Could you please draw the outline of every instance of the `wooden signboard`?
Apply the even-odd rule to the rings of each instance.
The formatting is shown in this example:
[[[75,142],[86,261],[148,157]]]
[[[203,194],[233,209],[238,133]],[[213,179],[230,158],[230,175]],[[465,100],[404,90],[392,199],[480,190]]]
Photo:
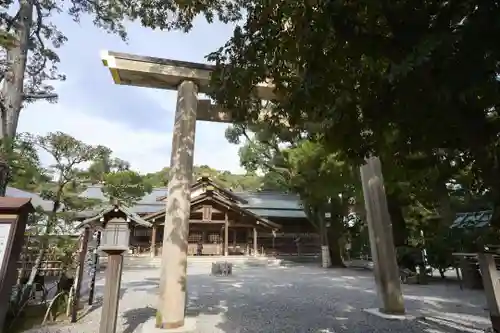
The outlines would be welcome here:
[[[24,241],[24,235],[29,215],[34,211],[30,198],[22,198],[0,197],[0,332],[3,332],[4,323],[9,304],[9,299],[11,295],[13,286],[17,277],[17,264],[22,248]]]

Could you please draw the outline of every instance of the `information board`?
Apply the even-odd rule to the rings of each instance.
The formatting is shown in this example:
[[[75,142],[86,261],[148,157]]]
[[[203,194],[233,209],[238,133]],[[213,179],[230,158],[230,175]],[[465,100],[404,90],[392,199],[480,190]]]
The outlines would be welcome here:
[[[6,254],[7,246],[9,240],[9,236],[12,224],[8,223],[9,224],[0,224],[0,271],[3,267],[4,259]]]

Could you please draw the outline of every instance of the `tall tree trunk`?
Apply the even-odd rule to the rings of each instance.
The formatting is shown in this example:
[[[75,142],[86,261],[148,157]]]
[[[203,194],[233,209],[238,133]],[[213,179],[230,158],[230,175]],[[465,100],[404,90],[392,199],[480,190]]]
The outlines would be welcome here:
[[[328,244],[328,239],[327,230],[324,211],[315,207],[309,205],[305,205],[304,210],[305,213],[312,225],[315,227],[319,234],[320,238],[320,243],[321,255],[322,267],[327,268],[331,266],[331,261],[330,252]]]
[[[331,261],[331,267],[345,267],[345,264],[343,256],[343,248],[344,244],[341,244],[342,239],[344,234],[343,218],[342,207],[336,203],[333,197],[330,202],[330,226],[327,231],[329,248],[330,255]]]
[[[8,65],[6,73],[1,81],[0,98],[0,138],[2,141],[2,150],[0,154],[0,196],[5,196],[7,186],[9,179],[9,157],[12,147],[12,141],[16,134],[19,116],[22,107],[23,95],[23,89],[29,43],[29,37],[31,28],[33,21],[33,2],[29,0],[20,0],[19,15],[17,21],[13,23],[14,33],[16,40],[15,46],[7,49],[7,59]]]
[[[328,230],[328,236],[329,250],[331,261],[331,267],[345,267],[345,264],[343,256],[343,251],[341,247],[342,234],[340,233],[338,229],[335,229],[335,224],[334,222]]]
[[[321,249],[321,253],[322,267],[327,268],[331,267],[332,263],[329,244],[328,235],[328,229],[326,225],[325,214],[323,210],[317,210],[316,213],[318,224],[320,229]]]

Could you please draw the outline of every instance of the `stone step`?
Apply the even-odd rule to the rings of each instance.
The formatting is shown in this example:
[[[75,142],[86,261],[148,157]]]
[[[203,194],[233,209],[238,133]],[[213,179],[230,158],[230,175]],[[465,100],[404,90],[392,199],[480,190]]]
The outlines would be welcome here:
[[[193,264],[204,264],[211,265],[211,263],[219,261],[225,261],[231,263],[236,266],[245,264],[254,265],[270,265],[276,264],[276,258],[260,257],[238,256],[230,256],[226,257],[222,256],[200,256],[198,257],[194,256],[192,257],[188,257],[188,265]],[[156,268],[161,266],[161,257],[137,256],[126,256],[124,260],[124,266],[128,268]],[[100,265],[105,266],[108,258],[104,257],[100,259]]]
[[[190,256],[188,259],[188,265],[197,264],[204,264],[211,265],[212,262],[223,261],[231,263],[236,267],[241,265],[256,266],[289,266],[298,264],[315,263],[321,264],[320,256],[256,256],[258,257],[248,256]],[[161,265],[161,257],[139,256],[125,256],[124,265],[127,268],[159,268]],[[100,266],[105,267],[107,261],[107,257],[102,257],[100,261]]]

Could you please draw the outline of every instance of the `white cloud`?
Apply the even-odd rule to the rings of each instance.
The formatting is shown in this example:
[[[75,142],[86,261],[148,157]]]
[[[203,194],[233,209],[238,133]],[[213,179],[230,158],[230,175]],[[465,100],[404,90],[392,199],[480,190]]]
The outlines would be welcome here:
[[[61,131],[71,135],[80,140],[89,144],[106,146],[113,150],[115,156],[130,162],[132,167],[142,173],[158,171],[170,163],[170,148],[172,137],[171,133],[168,129],[165,132],[135,129],[117,120],[113,121],[98,117],[86,112],[85,109],[65,104],[51,104],[42,102],[30,106],[21,113],[18,132],[29,132],[34,134],[43,135],[50,132]],[[226,142],[224,136],[224,129],[228,125],[198,122],[194,157],[196,165],[206,165],[219,170],[228,170],[234,173],[242,173],[237,153],[239,147]],[[51,163],[47,159],[43,159],[45,163]]]
[[[175,91],[169,91],[139,88],[133,90],[120,88],[114,85],[108,72],[100,63],[99,52],[104,49],[177,59],[204,62],[203,57],[224,43],[230,36],[233,28],[220,24],[207,25],[198,20],[194,29],[188,34],[177,32],[159,32],[143,28],[136,24],[129,25],[129,43],[125,44],[115,36],[108,35],[93,26],[89,21],[84,19],[80,24],[61,18],[58,24],[70,39],[60,50],[62,72],[68,74],[68,81],[56,84],[59,97],[59,104],[51,104],[40,102],[27,106],[21,114],[18,132],[29,132],[42,135],[50,132],[61,131],[69,134],[86,143],[104,145],[113,150],[115,156],[130,162],[133,168],[143,173],[157,171],[170,164],[171,125],[157,126],[153,129],[144,124],[134,127],[129,118],[125,119],[131,110],[123,110],[123,116],[113,119],[109,114],[90,112],[97,110],[110,111],[99,101],[110,97],[105,93],[116,88],[126,101],[147,97],[156,110],[160,109],[169,117],[174,117],[176,98]],[[224,136],[226,124],[198,122],[197,127],[195,153],[195,165],[206,165],[219,170],[228,170],[234,173],[240,173],[244,171],[239,165],[238,146],[228,143]],[[148,108],[153,107],[147,104],[144,111],[147,117]],[[164,120],[157,120],[161,125]]]
[[[20,118],[19,132],[28,132],[41,135],[57,131],[65,132],[86,143],[96,145],[100,144],[108,147],[113,150],[115,156],[130,162],[133,168],[142,172],[155,172],[168,165],[170,160],[168,147],[171,142],[171,133],[165,133],[142,130],[135,130],[118,121],[114,122],[88,114],[83,110],[61,104],[52,105],[47,103],[40,102],[23,111]]]

